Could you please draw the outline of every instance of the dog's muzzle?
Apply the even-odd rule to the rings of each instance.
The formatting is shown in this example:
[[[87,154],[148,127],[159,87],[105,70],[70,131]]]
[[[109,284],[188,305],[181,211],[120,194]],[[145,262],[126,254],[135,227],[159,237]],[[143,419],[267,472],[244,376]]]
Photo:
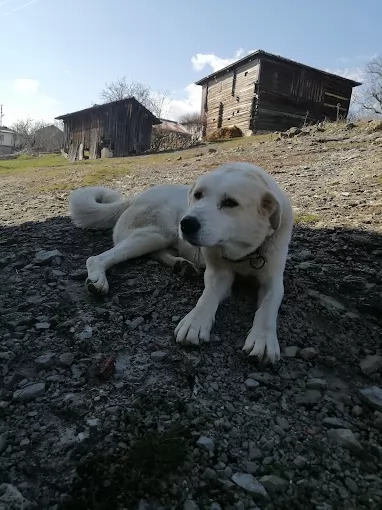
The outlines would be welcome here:
[[[180,224],[181,232],[187,237],[192,237],[196,235],[194,234],[197,234],[201,227],[201,225],[198,219],[192,216],[186,216],[181,220]]]

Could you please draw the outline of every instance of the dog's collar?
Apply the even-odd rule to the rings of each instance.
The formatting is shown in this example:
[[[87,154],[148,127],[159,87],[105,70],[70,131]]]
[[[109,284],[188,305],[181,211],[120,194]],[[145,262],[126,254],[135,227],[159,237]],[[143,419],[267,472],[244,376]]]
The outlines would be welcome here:
[[[264,266],[266,262],[264,257],[259,253],[259,249],[257,249],[252,252],[238,259],[232,259],[223,256],[223,260],[224,259],[232,263],[239,263],[247,261],[249,261],[252,268],[255,269],[260,269]]]

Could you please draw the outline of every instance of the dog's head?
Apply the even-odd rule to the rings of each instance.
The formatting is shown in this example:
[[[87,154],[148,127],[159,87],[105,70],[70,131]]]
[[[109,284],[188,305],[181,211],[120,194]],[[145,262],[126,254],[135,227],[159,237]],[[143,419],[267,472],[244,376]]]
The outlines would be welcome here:
[[[189,210],[180,223],[180,234],[182,238],[191,244],[203,247],[217,247],[221,249],[224,255],[232,259],[241,257],[249,252],[257,249],[264,241],[266,237],[279,228],[281,221],[281,212],[280,205],[275,195],[271,192],[262,172],[254,165],[247,163],[232,163],[223,165],[212,172],[201,176],[192,187],[189,194]]]

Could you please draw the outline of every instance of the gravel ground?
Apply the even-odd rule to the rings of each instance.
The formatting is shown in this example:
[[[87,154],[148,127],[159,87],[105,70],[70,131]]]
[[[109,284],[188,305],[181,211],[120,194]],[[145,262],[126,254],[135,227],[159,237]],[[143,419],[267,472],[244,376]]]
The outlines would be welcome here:
[[[111,183],[126,195],[160,182],[191,182],[198,174],[226,160],[245,160],[258,163],[272,173],[291,197],[297,219],[285,275],[285,296],[279,315],[279,338],[283,354],[280,364],[264,369],[251,362],[241,350],[253,318],[255,294],[245,282],[238,282],[231,298],[220,306],[211,344],[189,350],[174,343],[173,331],[179,319],[191,309],[202,291],[203,279],[185,280],[154,262],[142,258],[110,269],[110,294],[98,301],[84,293],[85,258],[111,247],[111,232],[83,232],[73,227],[67,216],[67,191],[33,193],[32,184],[45,176],[9,175],[3,178],[0,237],[0,509],[100,510],[295,509],[382,509],[382,298],[382,137],[357,127],[351,130],[324,131],[277,141],[224,143],[166,156],[160,163],[147,156],[139,159],[134,172]],[[67,181],[78,182],[71,172]]]

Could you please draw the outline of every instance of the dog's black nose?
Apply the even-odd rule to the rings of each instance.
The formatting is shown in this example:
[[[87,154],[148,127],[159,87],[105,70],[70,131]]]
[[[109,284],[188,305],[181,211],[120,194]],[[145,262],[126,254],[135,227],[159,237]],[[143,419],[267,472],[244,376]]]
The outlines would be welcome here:
[[[201,225],[197,218],[190,216],[186,216],[180,221],[181,231],[186,235],[191,235],[196,234],[199,230],[201,226]]]

